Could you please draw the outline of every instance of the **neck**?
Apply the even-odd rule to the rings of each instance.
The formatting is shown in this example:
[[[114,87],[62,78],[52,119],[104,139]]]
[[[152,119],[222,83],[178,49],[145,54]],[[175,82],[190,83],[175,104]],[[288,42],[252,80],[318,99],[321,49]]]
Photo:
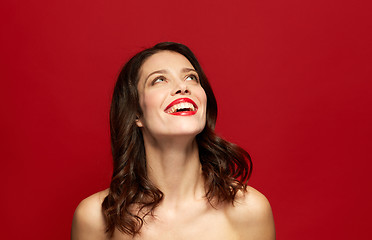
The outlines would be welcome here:
[[[157,141],[153,139],[148,139],[145,135],[144,138],[146,153],[147,169],[149,178],[164,194],[164,202],[170,205],[176,206],[181,202],[185,202],[189,200],[201,199],[204,195],[204,183],[199,156],[198,147],[195,138],[178,137],[169,139],[162,139]]]

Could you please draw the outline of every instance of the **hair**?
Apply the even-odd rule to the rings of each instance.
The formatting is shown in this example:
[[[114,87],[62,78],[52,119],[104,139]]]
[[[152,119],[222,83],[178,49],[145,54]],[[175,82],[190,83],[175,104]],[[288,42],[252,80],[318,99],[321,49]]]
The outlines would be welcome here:
[[[116,228],[123,233],[134,236],[139,233],[144,223],[144,219],[148,214],[152,215],[155,209],[163,199],[163,194],[149,179],[147,174],[145,149],[141,130],[136,124],[137,117],[142,115],[137,88],[140,68],[147,58],[161,51],[171,51],[179,53],[186,57],[198,73],[201,85],[206,93],[207,99],[206,124],[203,130],[196,137],[200,161],[205,182],[205,197],[212,206],[219,203],[226,202],[233,204],[238,190],[246,191],[247,183],[252,171],[252,162],[250,156],[244,149],[221,138],[214,132],[217,116],[217,103],[211,87],[198,61],[190,49],[183,44],[170,42],[163,42],[137,53],[125,64],[120,73],[114,88],[110,112],[110,122],[111,144],[113,159],[113,172],[109,192],[102,204],[102,209],[106,222],[106,232],[111,238]]]

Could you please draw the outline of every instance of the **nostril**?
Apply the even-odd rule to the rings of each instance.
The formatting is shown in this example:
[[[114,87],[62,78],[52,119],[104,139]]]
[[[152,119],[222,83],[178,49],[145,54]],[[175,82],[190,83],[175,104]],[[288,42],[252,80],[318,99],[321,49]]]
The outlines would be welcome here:
[[[176,94],[188,94],[191,92],[186,88],[184,89],[179,89],[175,92],[173,93]]]

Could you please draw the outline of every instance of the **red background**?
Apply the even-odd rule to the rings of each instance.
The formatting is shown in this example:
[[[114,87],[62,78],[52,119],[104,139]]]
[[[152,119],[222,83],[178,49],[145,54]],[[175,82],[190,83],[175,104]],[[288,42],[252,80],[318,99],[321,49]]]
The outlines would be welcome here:
[[[218,132],[229,140],[239,144],[251,153],[254,163],[254,172],[250,183],[269,198],[274,214],[278,239],[366,239],[371,236],[371,149],[372,145],[371,112],[371,46],[372,40],[371,5],[364,1],[315,0],[311,1],[284,0],[210,1],[127,1],[120,0],[84,1],[14,1],[6,0],[1,3],[0,75],[1,143],[1,224],[3,239],[68,239],[74,209],[83,198],[108,186],[111,174],[111,162],[108,123],[109,105],[115,79],[122,65],[133,54],[160,41],[173,41],[185,43],[195,52],[212,84],[219,104]]]

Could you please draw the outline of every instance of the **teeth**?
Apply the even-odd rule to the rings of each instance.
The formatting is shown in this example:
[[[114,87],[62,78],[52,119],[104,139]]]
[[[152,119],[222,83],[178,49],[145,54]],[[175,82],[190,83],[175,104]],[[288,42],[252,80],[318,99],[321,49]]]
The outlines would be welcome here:
[[[195,111],[195,106],[194,108],[193,104],[185,102],[186,103],[180,103],[173,106],[166,111],[168,113],[173,113],[180,109],[190,109],[191,111]]]

